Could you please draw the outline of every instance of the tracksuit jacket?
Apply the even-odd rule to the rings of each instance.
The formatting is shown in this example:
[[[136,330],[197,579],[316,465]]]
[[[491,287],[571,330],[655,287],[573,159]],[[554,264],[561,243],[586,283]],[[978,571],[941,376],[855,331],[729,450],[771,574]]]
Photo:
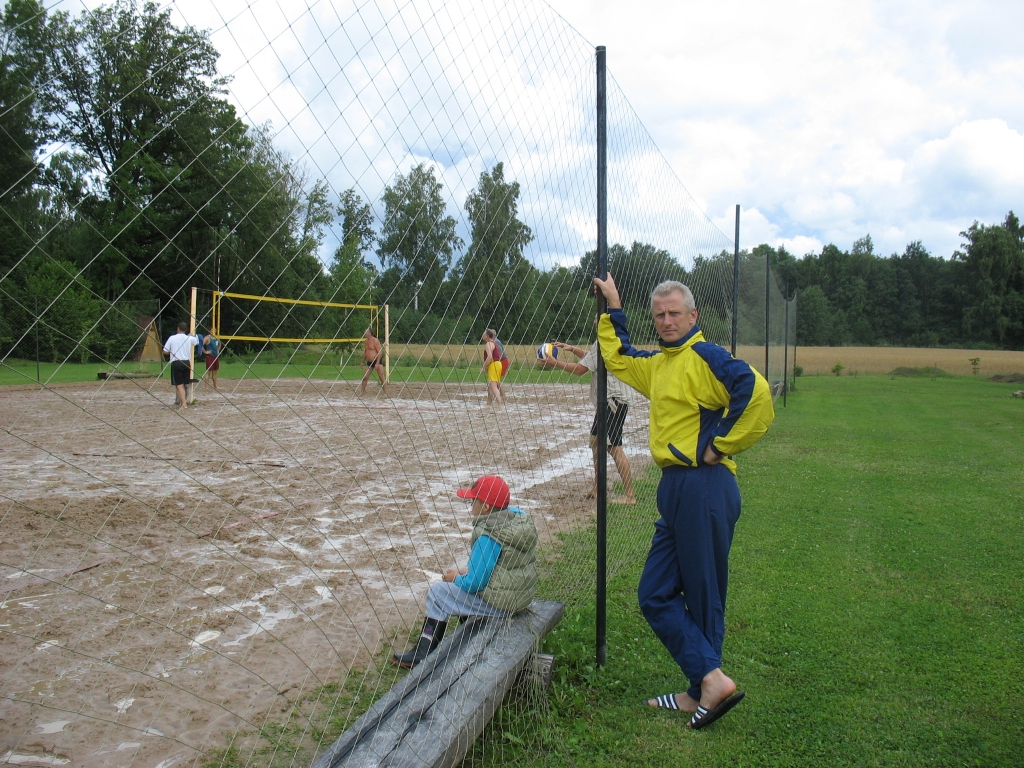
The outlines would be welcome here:
[[[723,347],[706,341],[697,325],[684,338],[672,343],[660,343],[660,351],[643,351],[632,346],[628,335],[626,314],[619,308],[600,316],[598,335],[607,370],[650,399],[650,449],[655,462],[663,468],[675,465],[695,467],[701,464],[707,446],[722,457],[721,463],[735,475],[737,466],[731,457],[750,447],[765,434],[775,416],[770,389],[766,380],[746,362],[734,358]]]

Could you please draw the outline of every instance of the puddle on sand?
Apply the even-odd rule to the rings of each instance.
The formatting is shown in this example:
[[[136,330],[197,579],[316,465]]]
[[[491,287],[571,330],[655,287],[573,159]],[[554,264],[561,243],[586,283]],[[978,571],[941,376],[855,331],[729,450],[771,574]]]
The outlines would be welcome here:
[[[53,734],[62,732],[66,725],[67,725],[72,721],[54,721],[49,723],[40,723],[35,726],[38,730],[36,735],[42,735]]]
[[[252,621],[252,627],[233,641],[223,643],[224,647],[235,646],[241,646],[243,642],[264,632],[272,630],[281,622],[290,620],[299,616],[299,610],[290,606],[276,611],[268,611],[264,606],[257,604],[256,606],[260,614],[258,618]]]
[[[200,633],[190,644],[193,648],[207,645],[222,634],[219,630],[207,630]]]
[[[70,763],[70,759],[57,755],[26,755],[18,754],[11,750],[0,757],[0,763],[19,765],[63,765]]]
[[[56,688],[64,682],[60,680],[41,680],[32,684],[31,688],[27,690],[15,693],[15,698],[26,698],[34,696],[55,696]]]
[[[131,707],[135,700],[135,698],[127,698],[117,701],[114,706],[119,714],[124,714]]]

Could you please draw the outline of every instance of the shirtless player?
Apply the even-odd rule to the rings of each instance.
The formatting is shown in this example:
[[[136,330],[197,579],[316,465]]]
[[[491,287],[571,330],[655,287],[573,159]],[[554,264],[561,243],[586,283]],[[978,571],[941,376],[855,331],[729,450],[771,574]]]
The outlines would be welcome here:
[[[382,344],[379,339],[375,337],[371,329],[367,328],[364,334],[363,362],[366,367],[359,390],[359,397],[364,395],[370,375],[375,371],[380,379],[383,394],[388,395],[387,385],[385,381],[384,370],[381,360],[383,352]]]

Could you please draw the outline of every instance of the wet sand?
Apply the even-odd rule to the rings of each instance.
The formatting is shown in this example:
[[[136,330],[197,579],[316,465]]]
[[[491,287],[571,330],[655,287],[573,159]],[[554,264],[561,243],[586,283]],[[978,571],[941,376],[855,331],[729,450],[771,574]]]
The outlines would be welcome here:
[[[484,384],[411,384],[383,399],[372,384],[367,398],[358,399],[351,382],[293,380],[224,382],[222,394],[200,387],[198,404],[181,414],[169,407],[174,397],[164,381],[127,381],[0,390],[0,677],[0,753],[6,762],[28,765],[183,767],[202,763],[202,753],[284,717],[298,697],[353,674],[377,679],[374,662],[420,618],[426,588],[447,568],[468,558],[469,508],[451,492],[482,474],[499,473],[509,481],[514,501],[533,513],[543,540],[593,519],[593,504],[581,501],[593,475],[587,437],[592,415],[585,385],[510,384],[510,401],[503,410],[486,407]],[[646,409],[639,397],[627,424],[627,450],[638,458],[646,453]]]

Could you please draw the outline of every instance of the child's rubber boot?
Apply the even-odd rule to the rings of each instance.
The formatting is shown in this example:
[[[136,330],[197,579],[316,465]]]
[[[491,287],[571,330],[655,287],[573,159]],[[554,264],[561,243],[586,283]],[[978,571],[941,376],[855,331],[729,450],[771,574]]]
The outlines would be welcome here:
[[[446,630],[447,622],[426,618],[424,622],[423,629],[415,647],[403,654],[393,654],[392,661],[399,666],[405,668],[413,668],[424,660],[429,652],[433,651],[442,640]]]

